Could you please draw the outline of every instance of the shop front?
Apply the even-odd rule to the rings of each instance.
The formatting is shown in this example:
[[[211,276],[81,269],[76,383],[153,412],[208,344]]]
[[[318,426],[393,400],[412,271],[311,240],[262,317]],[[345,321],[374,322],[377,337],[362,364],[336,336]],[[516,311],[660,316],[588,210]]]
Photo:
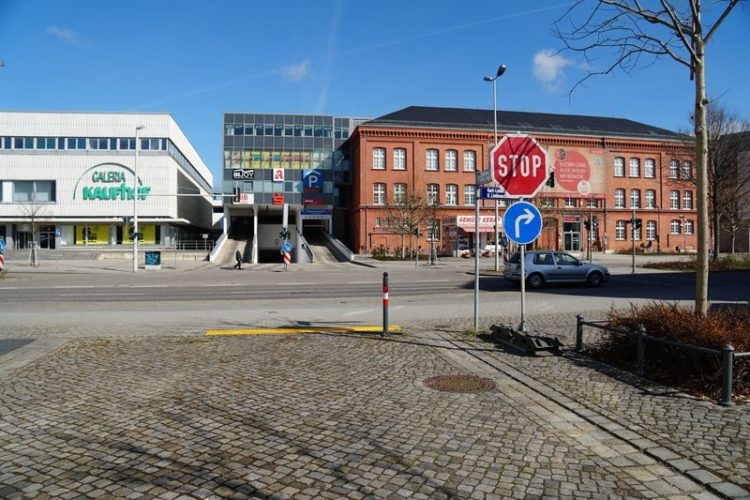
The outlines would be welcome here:
[[[474,215],[457,215],[459,216],[444,218],[442,221],[442,253],[446,255],[460,256],[464,253],[473,251],[477,236],[479,239],[479,245],[480,251],[484,249],[486,245],[494,243],[494,237],[496,220],[494,215],[486,216],[480,214],[478,229]],[[502,218],[497,221],[499,230],[502,235]]]

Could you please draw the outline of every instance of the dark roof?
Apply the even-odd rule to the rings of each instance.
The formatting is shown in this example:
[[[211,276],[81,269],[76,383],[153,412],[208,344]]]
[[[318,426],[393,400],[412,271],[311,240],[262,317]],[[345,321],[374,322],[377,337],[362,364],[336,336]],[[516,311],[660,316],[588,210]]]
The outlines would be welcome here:
[[[672,131],[621,118],[508,111],[497,111],[498,131],[509,132],[569,134],[603,137],[636,137],[641,138],[683,140],[684,136]],[[460,129],[493,130],[493,110],[454,108],[447,108],[416,106],[411,106],[368,121],[362,125],[369,126],[397,126]]]

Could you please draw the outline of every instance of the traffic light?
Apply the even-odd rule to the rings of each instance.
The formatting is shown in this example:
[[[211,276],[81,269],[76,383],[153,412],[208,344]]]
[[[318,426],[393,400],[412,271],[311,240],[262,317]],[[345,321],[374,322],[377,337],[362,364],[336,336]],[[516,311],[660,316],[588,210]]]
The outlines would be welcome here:
[[[549,177],[545,184],[546,186],[555,188],[555,178],[554,171],[551,171],[549,175]]]
[[[290,234],[289,230],[285,227],[283,227],[281,232],[279,234],[280,237],[285,241],[289,239],[290,235]]]
[[[241,198],[241,194],[240,187],[236,185],[233,189],[233,202],[235,203],[239,203]]]
[[[639,229],[641,228],[642,223],[642,219],[634,219],[634,229],[638,230]]]
[[[590,231],[591,229],[591,222],[588,220],[584,220],[584,225],[586,230]]]

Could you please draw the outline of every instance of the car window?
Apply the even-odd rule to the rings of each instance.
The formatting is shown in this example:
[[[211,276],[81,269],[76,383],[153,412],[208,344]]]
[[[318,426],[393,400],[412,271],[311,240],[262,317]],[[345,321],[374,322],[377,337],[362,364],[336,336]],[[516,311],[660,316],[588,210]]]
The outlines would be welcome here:
[[[553,257],[551,253],[539,253],[534,255],[533,263],[537,265],[554,265]]]
[[[520,253],[516,253],[512,255],[509,260],[510,263],[520,263]]]
[[[574,257],[568,254],[564,253],[557,253],[556,257],[558,265],[578,265],[578,260]]]

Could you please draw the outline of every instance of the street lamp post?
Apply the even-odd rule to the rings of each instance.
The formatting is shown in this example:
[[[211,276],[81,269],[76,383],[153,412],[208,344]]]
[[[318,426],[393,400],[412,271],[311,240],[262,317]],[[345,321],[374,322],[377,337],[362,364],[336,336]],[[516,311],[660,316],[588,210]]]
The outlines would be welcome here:
[[[140,125],[135,128],[135,150],[134,173],[133,196],[133,234],[132,238],[133,248],[133,272],[136,273],[138,269],[138,221],[137,206],[138,184],[138,168],[139,146],[139,132],[146,127]]]
[[[507,66],[503,64],[498,67],[495,77],[484,77],[484,81],[492,82],[493,86],[493,112],[494,134],[494,142],[496,145],[498,141],[497,120],[497,109],[496,86],[496,79],[503,75],[507,68]],[[494,262],[495,272],[499,271],[499,233],[498,222],[499,216],[498,201],[494,200],[494,245]]]
[[[681,221],[681,231],[683,235],[683,245],[682,252],[685,253],[686,251],[686,216],[684,215],[680,215],[679,217]]]

